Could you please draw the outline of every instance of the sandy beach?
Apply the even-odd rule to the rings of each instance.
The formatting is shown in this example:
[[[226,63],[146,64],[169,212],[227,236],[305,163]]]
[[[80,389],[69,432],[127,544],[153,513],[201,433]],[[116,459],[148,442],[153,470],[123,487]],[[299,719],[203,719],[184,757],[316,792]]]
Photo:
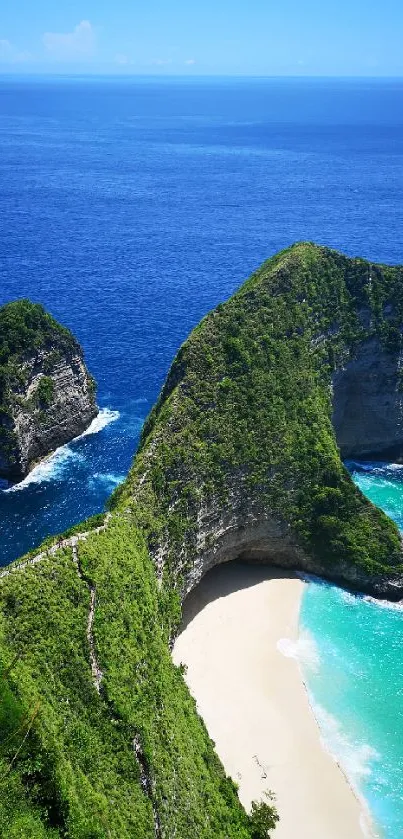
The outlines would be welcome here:
[[[364,836],[360,823],[361,807],[340,768],[322,746],[319,729],[312,713],[297,661],[283,654],[284,639],[296,640],[298,633],[298,617],[303,584],[299,579],[268,568],[231,562],[213,569],[185,601],[183,626],[173,651],[174,662],[187,665],[186,680],[226,770],[239,785],[239,797],[248,810],[252,800],[262,798],[266,789],[275,791],[280,822],[273,834],[276,839],[359,839]]]

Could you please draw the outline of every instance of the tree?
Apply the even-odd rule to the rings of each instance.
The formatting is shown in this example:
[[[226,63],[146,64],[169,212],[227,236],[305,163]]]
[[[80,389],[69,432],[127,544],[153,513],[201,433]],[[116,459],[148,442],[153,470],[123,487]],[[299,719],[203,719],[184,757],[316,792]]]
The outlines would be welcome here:
[[[249,818],[252,839],[269,839],[269,832],[275,828],[279,818],[276,808],[274,806],[263,801],[259,802],[252,802],[251,812]],[[265,793],[266,797],[272,801],[274,797],[272,793]]]

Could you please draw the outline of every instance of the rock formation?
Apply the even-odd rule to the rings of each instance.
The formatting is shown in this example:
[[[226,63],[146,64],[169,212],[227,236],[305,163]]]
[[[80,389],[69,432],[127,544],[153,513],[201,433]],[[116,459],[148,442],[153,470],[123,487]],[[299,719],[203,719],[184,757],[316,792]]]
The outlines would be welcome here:
[[[352,357],[344,366],[337,369],[333,376],[333,412],[332,421],[342,458],[373,458],[400,461],[403,450],[403,380],[402,357],[400,350],[385,350],[379,337],[372,337],[358,344]]]
[[[82,433],[88,426],[97,413],[95,398],[95,383],[86,368],[81,347],[70,332],[55,321],[41,306],[23,300],[8,304],[0,309],[0,477],[14,483],[25,477],[35,463],[58,447]]]
[[[384,456],[389,452],[400,453],[403,446],[402,384],[403,269],[375,265],[360,259],[350,259],[327,248],[301,243],[273,257],[227,302],[208,315],[180,349],[159,400],[144,429],[141,445],[126,486],[121,491],[128,501],[134,494],[136,506],[156,510],[156,526],[151,529],[150,546],[160,575],[171,574],[185,595],[212,565],[235,558],[266,562],[323,576],[362,591],[397,599],[403,596],[402,553],[397,528],[356,489],[340,457]]]
[[[362,591],[397,599],[403,597],[403,560],[400,536],[395,525],[357,490],[340,456],[400,449],[401,340],[403,319],[403,269],[375,265],[309,244],[298,244],[268,261],[229,301],[208,315],[179,350],[157,404],[145,425],[141,443],[128,478],[112,497],[110,515],[87,521],[60,539],[55,539],[0,574],[0,839],[28,836],[37,839],[172,839],[253,839],[257,833],[237,797],[235,784],[225,774],[179,670],[168,653],[181,618],[180,601],[212,565],[239,557],[315,573]],[[11,339],[17,366],[6,371],[6,382],[18,382],[18,337]],[[77,357],[66,333],[62,358]],[[38,359],[26,333],[22,344]],[[27,399],[26,385],[21,383],[21,399]]]

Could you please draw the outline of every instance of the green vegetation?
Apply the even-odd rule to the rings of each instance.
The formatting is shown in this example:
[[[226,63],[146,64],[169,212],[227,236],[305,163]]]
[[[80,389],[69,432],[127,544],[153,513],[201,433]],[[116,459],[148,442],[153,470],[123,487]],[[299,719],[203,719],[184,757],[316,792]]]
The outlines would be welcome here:
[[[63,355],[79,349],[78,343],[69,330],[62,326],[38,304],[23,299],[0,307],[0,450],[8,456],[12,453],[16,445],[16,439],[13,427],[13,411],[23,397],[26,384],[26,375],[25,362],[35,352],[46,351],[47,355],[44,367],[46,374],[50,374]],[[49,375],[45,375],[41,380],[32,400],[24,405],[32,410],[41,410],[51,405],[53,393],[53,383]]]
[[[69,330],[61,325],[39,304],[35,304],[25,298],[5,305],[0,308],[0,364],[7,363],[10,356],[17,356],[21,358],[26,354],[45,346],[49,343],[54,343],[55,333],[65,348],[75,348],[77,343]]]
[[[266,802],[263,801],[258,803],[253,802],[250,817],[250,824],[252,831],[252,839],[267,839],[269,832],[275,828],[278,821],[278,816],[274,808]],[[272,795],[268,793],[267,798],[272,801]]]
[[[190,839],[264,839],[274,828],[278,816],[270,801],[255,803],[249,816],[240,806],[234,782],[226,777],[178,667],[173,666],[169,649],[180,621],[183,578],[195,562],[200,511],[213,509],[217,519],[236,498],[238,508],[271,515],[291,530],[307,554],[322,561],[330,577],[340,562],[376,578],[379,573],[393,573],[401,564],[400,540],[395,526],[356,490],[341,462],[331,423],[330,382],[332,371],[350,358],[358,342],[375,334],[390,353],[400,349],[400,325],[403,320],[403,271],[348,259],[330,250],[302,243],[269,260],[230,301],[207,316],[180,349],[158,402],[145,425],[140,448],[128,478],[111,497],[111,518],[97,517],[70,530],[69,535],[91,531],[75,548],[60,545],[54,556],[0,578],[0,839]],[[98,694],[91,669],[94,652],[103,677]],[[15,337],[11,339],[15,359],[21,349]],[[13,375],[21,375],[17,363]]]
[[[34,395],[34,400],[37,405],[42,408],[47,407],[52,403],[54,394],[54,383],[52,379],[48,376],[42,376],[36,389]]]
[[[194,835],[206,839],[251,839],[251,821],[239,804],[234,783],[224,773],[178,668],[172,664],[168,643],[173,625],[179,619],[179,597],[158,589],[154,568],[141,534],[128,517],[115,514],[104,533],[90,535],[79,547],[80,578],[70,550],[60,549],[56,556],[33,567],[14,572],[0,582],[0,659],[2,674],[0,681],[0,837],[95,839],[144,839],[175,836],[185,839]],[[93,630],[99,664],[104,674],[100,696],[92,683],[86,632],[90,599],[89,584],[96,587],[97,606]]]
[[[48,364],[52,361],[55,365],[60,358],[60,350],[66,351],[75,349],[79,346],[70,331],[58,323],[42,306],[25,299],[7,304],[0,308],[0,407],[5,404],[10,385],[17,385],[24,382],[24,372],[22,366],[26,357],[33,352],[41,349],[50,348],[57,342],[59,349],[53,349],[49,353],[47,373],[52,371]]]
[[[341,461],[331,422],[330,374],[351,357],[358,342],[376,334],[387,349],[394,352],[403,319],[403,269],[375,266],[361,260],[351,260],[334,251],[301,243],[267,261],[228,302],[209,314],[181,347],[158,402],[145,424],[140,449],[128,478],[112,503],[129,505],[134,495],[139,523],[149,531],[152,551],[163,545],[169,559],[165,567],[168,574],[178,575],[177,555],[181,554],[182,573],[192,566],[195,553],[198,510],[203,507],[224,508],[234,488],[242,490],[244,506],[269,511],[273,517],[291,527],[302,547],[328,567],[330,577],[334,563],[345,562],[373,575],[393,572],[401,563],[401,548],[397,528],[382,512],[369,503],[355,487]],[[394,309],[387,319],[383,313],[387,303]],[[368,327],[363,325],[362,311],[368,310]],[[145,474],[140,491],[135,487]]]

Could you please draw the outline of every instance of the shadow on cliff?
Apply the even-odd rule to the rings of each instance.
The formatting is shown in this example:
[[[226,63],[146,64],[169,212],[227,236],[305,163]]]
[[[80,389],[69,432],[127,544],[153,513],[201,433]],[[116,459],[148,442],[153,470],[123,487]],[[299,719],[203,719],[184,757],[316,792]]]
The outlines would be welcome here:
[[[273,567],[256,563],[250,563],[234,560],[229,562],[224,562],[208,571],[201,580],[185,599],[183,605],[183,616],[180,631],[184,630],[203,609],[212,602],[241,590],[257,585],[264,581],[272,579],[293,579],[297,575],[281,568]]]

